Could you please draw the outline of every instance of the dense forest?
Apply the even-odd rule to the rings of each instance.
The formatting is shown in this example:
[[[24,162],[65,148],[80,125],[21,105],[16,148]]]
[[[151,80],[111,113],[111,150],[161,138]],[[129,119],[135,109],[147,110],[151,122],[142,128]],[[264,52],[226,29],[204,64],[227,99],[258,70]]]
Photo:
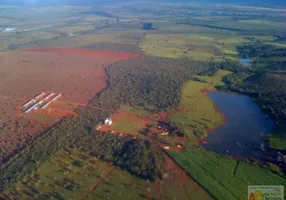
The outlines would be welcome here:
[[[230,90],[250,95],[257,100],[266,113],[270,115],[274,119],[286,118],[286,82],[285,73],[286,62],[279,59],[272,59],[275,58],[280,58],[286,56],[286,48],[274,47],[271,45],[249,44],[250,45],[241,46],[237,47],[238,50],[241,57],[250,58],[254,58],[251,68],[237,68],[241,70],[230,70],[236,72],[231,75],[226,77],[225,80]]]
[[[102,93],[100,93],[91,103],[95,106],[110,108],[116,108],[122,104],[142,106],[147,110],[156,111],[166,110],[170,108],[176,108],[178,105],[180,100],[181,88],[186,81],[192,78],[193,75],[199,74],[207,74],[211,68],[218,68],[219,65],[211,62],[193,61],[185,58],[177,59],[172,59],[156,57],[150,57],[144,56],[140,58],[117,63],[106,69],[109,79],[109,87]]]
[[[163,165],[164,158],[161,153],[157,152],[155,146],[150,141],[144,140],[136,140],[129,137],[122,137],[118,135],[114,134],[110,134],[98,132],[91,132],[87,138],[81,142],[84,150],[91,152],[91,154],[105,161],[113,163],[113,164],[122,168],[140,177],[153,181],[160,175],[160,171]]]

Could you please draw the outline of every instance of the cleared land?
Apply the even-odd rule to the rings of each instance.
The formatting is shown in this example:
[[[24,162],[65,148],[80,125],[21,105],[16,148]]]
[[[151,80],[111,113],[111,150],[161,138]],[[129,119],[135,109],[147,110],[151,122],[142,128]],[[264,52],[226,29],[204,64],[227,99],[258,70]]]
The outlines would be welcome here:
[[[219,70],[214,77],[209,77],[197,76],[196,78],[202,81],[201,82],[195,81],[188,81],[184,86],[182,90],[180,105],[180,110],[174,114],[169,118],[177,124],[182,126],[185,131],[190,139],[194,139],[206,137],[208,132],[212,129],[216,128],[224,123],[224,118],[222,114],[216,107],[212,100],[207,97],[206,90],[215,90],[215,86],[219,86],[223,85],[222,78],[231,73],[223,70]]]
[[[186,57],[194,60],[211,61],[221,61],[226,58],[229,59],[235,59],[237,53],[235,47],[237,45],[251,41],[242,36],[223,35],[217,36],[214,34],[149,34],[140,44],[141,49],[148,55],[163,57],[176,58]]]
[[[138,117],[123,111],[118,111],[114,113],[112,117],[113,121],[113,123],[112,127],[115,131],[120,132],[132,134],[136,134],[137,132],[145,127],[145,121],[142,119],[141,119]]]
[[[23,145],[29,140],[41,131],[48,127],[40,123],[35,123],[35,118],[22,117],[20,112],[22,104],[32,97],[42,92],[56,92],[64,95],[66,101],[85,104],[94,97],[94,95],[102,90],[106,87],[106,76],[104,67],[121,60],[135,58],[141,56],[136,54],[129,54],[113,52],[85,50],[65,49],[34,49],[25,51],[8,52],[0,55],[1,68],[0,71],[0,91],[1,95],[0,100],[1,122],[0,148],[1,150],[1,160]],[[33,116],[45,122],[45,115]],[[63,116],[57,114],[55,116]]]

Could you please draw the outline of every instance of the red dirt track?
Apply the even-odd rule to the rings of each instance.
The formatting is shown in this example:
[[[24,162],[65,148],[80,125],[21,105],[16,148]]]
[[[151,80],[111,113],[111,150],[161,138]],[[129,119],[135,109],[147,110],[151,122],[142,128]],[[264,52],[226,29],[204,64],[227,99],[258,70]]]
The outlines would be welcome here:
[[[0,55],[0,127],[5,127],[4,130],[0,130],[0,150],[3,150],[4,155],[0,157],[0,162],[16,150],[22,147],[29,140],[40,132],[47,128],[47,125],[39,123],[31,118],[21,113],[21,107],[25,102],[41,92],[55,92],[63,95],[60,101],[73,102],[80,104],[85,104],[91,100],[96,94],[104,89],[107,85],[106,80],[105,67],[122,60],[133,59],[141,56],[138,54],[81,49],[28,49],[26,50],[14,51],[6,52]],[[54,109],[54,114],[60,117],[61,114]],[[63,116],[73,114],[72,113],[63,113]]]

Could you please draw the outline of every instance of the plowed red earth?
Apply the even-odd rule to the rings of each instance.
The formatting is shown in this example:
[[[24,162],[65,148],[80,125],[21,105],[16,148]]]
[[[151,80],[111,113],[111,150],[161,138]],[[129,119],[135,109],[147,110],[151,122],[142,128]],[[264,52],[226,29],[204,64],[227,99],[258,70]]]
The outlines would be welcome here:
[[[21,115],[20,110],[22,104],[32,97],[42,92],[54,92],[63,94],[66,101],[76,102],[85,104],[106,87],[106,74],[103,68],[121,60],[132,59],[140,57],[139,54],[122,53],[118,52],[99,51],[83,49],[29,49],[20,51],[8,52],[0,54],[0,127],[5,126],[4,130],[0,129],[0,149],[1,153],[0,162],[16,150],[21,147],[29,140],[47,127],[47,126],[36,122],[30,118]]]

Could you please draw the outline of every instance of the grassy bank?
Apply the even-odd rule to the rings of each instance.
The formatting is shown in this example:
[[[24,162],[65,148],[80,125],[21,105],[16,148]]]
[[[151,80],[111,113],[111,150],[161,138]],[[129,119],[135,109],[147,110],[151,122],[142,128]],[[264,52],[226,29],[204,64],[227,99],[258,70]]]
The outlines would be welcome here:
[[[286,135],[285,133],[286,129],[285,125],[286,121],[285,119],[283,120],[278,121],[274,128],[273,132],[265,136],[265,137],[268,141],[271,148],[274,148],[280,150],[286,150]]]
[[[204,90],[215,90],[215,87],[223,85],[222,78],[231,73],[228,71],[220,70],[213,76],[196,76],[197,81],[188,81],[184,86],[182,90],[180,105],[180,110],[171,116],[171,120],[182,127],[187,134],[189,138],[206,137],[207,135],[207,131],[223,124],[224,122],[224,118],[222,114],[217,110],[214,104],[203,91]]]

